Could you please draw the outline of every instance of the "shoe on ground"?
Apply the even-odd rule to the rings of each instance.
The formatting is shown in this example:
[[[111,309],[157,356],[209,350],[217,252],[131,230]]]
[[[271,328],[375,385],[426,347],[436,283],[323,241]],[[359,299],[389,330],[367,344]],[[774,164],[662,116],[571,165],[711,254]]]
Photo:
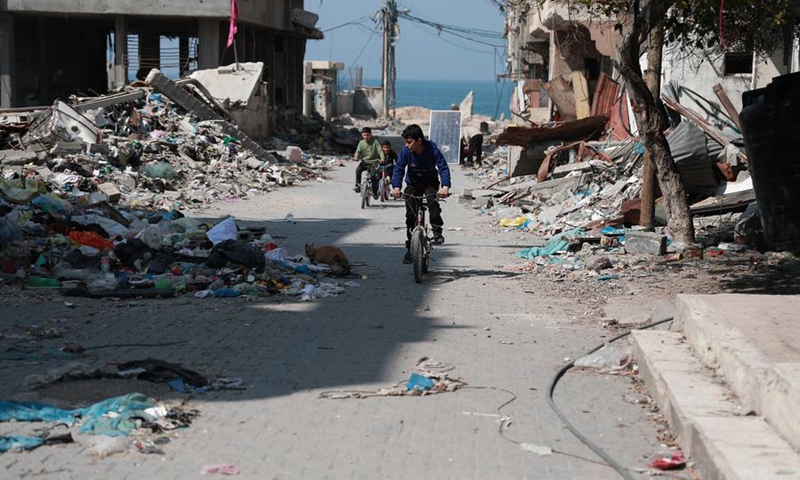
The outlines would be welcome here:
[[[442,234],[434,234],[432,241],[433,244],[440,245],[445,243],[445,240]]]
[[[360,185],[356,185],[353,190],[355,191],[353,192],[360,193],[361,191],[361,187]]]
[[[410,264],[413,262],[413,258],[411,252],[409,251],[407,251],[404,256],[403,259],[403,263],[406,264]]]

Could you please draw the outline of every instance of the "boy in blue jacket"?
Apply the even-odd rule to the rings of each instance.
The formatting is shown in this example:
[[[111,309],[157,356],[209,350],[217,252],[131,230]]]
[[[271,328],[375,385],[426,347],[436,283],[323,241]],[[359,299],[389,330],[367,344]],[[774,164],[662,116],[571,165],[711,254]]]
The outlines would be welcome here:
[[[403,179],[406,183],[405,194],[410,195],[437,195],[442,198],[449,196],[451,185],[449,167],[443,155],[435,143],[425,140],[421,128],[415,124],[411,124],[401,134],[405,141],[405,147],[401,150],[393,174],[392,184],[393,188],[392,195],[396,198],[400,198]],[[429,205],[430,221],[434,235],[432,241],[435,245],[444,243],[444,238],[442,234],[443,222],[441,215],[441,207],[433,196]],[[410,265],[412,261],[410,249],[410,243],[411,233],[416,224],[417,209],[414,199],[407,197],[406,202],[407,251],[402,262]]]

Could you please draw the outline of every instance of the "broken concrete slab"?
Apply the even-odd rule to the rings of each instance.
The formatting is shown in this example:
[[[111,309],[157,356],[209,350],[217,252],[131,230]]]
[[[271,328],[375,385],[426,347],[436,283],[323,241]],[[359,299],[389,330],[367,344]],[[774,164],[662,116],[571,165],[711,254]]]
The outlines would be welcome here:
[[[121,197],[121,193],[118,188],[114,184],[107,182],[96,185],[98,190],[104,194],[107,198],[109,202],[113,203],[117,203]]]
[[[666,255],[666,245],[667,237],[662,234],[651,232],[645,232],[633,231],[626,234],[625,249],[627,253],[639,254]]]
[[[16,166],[25,165],[31,163],[35,163],[44,162],[47,157],[43,154],[24,150],[20,151],[16,150],[2,150],[0,153],[0,164],[12,166]]]

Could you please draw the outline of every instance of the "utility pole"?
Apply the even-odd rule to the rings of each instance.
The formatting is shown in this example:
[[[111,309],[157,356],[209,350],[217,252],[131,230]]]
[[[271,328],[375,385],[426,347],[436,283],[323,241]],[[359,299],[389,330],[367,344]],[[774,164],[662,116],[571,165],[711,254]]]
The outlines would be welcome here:
[[[398,17],[396,0],[384,0],[383,9],[383,62],[382,79],[383,101],[384,118],[390,118],[389,112],[391,107],[393,115],[396,103],[395,87],[396,81],[395,47],[397,36],[397,21]]]

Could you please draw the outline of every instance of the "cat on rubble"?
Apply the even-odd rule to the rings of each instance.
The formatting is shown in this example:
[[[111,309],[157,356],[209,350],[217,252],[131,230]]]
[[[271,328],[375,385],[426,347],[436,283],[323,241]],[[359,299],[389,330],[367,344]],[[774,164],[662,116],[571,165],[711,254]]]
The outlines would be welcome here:
[[[305,245],[305,254],[313,264],[327,264],[330,268],[330,274],[333,276],[342,276],[350,274],[351,268],[346,255],[342,250],[336,247],[328,245],[315,248],[313,243]]]

